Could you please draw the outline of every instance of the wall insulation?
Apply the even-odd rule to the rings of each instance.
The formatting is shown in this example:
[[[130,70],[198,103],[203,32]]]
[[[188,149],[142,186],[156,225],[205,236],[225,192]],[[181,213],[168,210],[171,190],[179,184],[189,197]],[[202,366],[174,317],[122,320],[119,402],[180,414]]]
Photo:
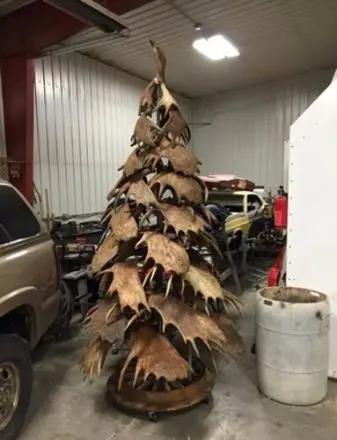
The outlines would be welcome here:
[[[136,121],[140,94],[147,83],[143,81],[111,67],[77,54],[72,54],[59,57],[46,57],[35,61],[35,107],[34,130],[34,181],[37,189],[43,198],[43,206],[45,207],[45,194],[47,190],[49,200],[50,212],[56,215],[69,214],[85,214],[103,211],[106,205],[106,195],[120,176],[116,169],[125,162],[127,154],[131,153],[130,138]],[[190,120],[189,101],[178,96],[187,120]]]
[[[275,188],[284,182],[284,142],[289,138],[289,128],[293,121],[311,104],[330,82],[334,71],[325,70],[299,76],[291,77],[257,86],[198,99],[193,107],[193,123],[202,123],[193,130],[193,147],[203,164],[201,173],[208,174],[212,173],[235,174],[253,180],[256,184],[264,185],[268,188]],[[210,125],[201,125],[208,122]]]

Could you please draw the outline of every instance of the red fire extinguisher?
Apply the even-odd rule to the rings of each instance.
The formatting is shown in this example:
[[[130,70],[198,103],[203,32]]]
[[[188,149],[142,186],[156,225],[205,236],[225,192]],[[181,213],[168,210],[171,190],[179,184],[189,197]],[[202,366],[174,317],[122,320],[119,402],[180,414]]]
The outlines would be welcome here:
[[[274,224],[276,229],[285,229],[287,226],[288,205],[288,201],[283,189],[283,187],[280,187],[278,194],[275,198],[274,203]]]

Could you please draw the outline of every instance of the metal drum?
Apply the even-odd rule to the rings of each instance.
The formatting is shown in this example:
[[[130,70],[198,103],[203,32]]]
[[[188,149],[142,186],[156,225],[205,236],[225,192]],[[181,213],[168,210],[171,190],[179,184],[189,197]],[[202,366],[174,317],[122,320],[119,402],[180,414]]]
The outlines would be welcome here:
[[[329,303],[326,295],[311,290],[287,287],[262,288],[257,292],[256,315],[256,349],[258,386],[265,395],[279,402],[296,405],[309,405],[319,402],[326,396],[327,390],[328,366]]]

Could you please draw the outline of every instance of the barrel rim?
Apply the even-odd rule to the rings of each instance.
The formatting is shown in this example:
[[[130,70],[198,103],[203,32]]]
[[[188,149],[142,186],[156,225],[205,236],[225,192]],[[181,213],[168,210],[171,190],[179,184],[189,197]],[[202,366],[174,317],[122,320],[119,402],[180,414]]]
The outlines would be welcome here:
[[[277,287],[264,287],[258,290],[258,294],[264,298],[268,300],[279,302],[284,302],[292,304],[299,304],[303,305],[308,304],[312,304],[326,301],[328,299],[327,295],[312,289],[297,287],[275,286]]]

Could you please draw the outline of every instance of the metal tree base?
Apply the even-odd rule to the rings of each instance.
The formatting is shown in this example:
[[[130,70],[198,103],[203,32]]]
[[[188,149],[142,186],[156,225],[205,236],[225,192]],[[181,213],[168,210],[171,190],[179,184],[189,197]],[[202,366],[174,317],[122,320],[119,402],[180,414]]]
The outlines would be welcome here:
[[[151,421],[157,421],[157,414],[183,410],[191,407],[201,402],[207,403],[214,384],[214,374],[209,370],[203,367],[201,374],[192,380],[189,384],[177,389],[166,391],[150,391],[136,388],[129,383],[124,382],[120,390],[118,390],[118,382],[120,367],[117,367],[113,372],[108,381],[107,386],[107,398],[109,402],[124,410],[147,414]]]

